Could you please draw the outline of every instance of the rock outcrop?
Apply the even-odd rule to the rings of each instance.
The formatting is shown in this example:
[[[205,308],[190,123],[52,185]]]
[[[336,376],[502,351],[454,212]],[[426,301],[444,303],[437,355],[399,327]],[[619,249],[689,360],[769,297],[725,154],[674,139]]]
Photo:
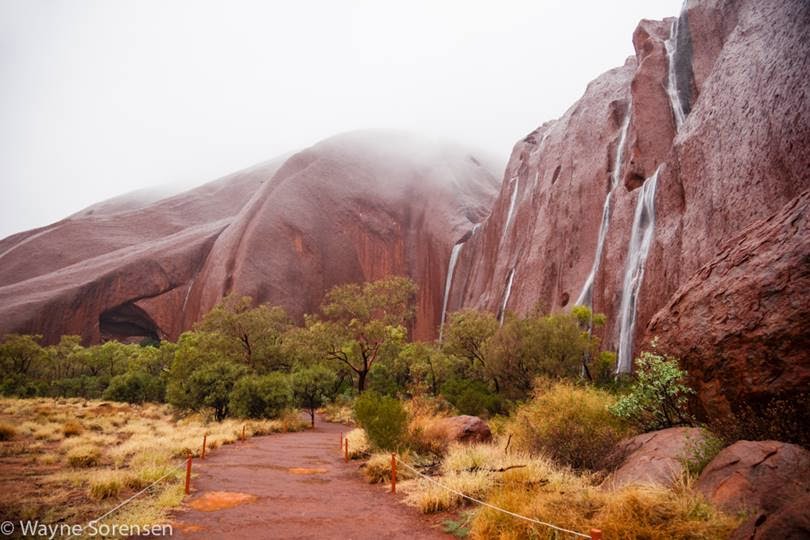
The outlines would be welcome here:
[[[660,337],[665,351],[681,357],[702,382],[702,399],[738,400],[807,388],[809,319],[806,280],[810,250],[801,213],[810,181],[810,105],[807,82],[810,6],[800,0],[765,3],[752,1],[690,0],[677,20],[641,21],[633,37],[636,55],[591,83],[580,100],[558,120],[547,122],[515,145],[490,217],[462,244],[448,303],[448,311],[468,307],[525,314],[537,306],[547,311],[566,309],[578,300],[609,316],[607,326],[599,332],[605,347],[618,350],[622,333],[629,336],[623,369],[630,369],[632,355],[653,337]],[[778,276],[763,275],[768,263],[778,261]],[[642,208],[638,203],[642,190],[653,203]],[[709,263],[716,269],[709,275],[700,269]],[[742,242],[731,258],[729,245]],[[722,269],[711,261],[725,257]],[[656,189],[642,189],[654,178]],[[754,273],[743,285],[740,275]],[[740,233],[755,227],[743,241]],[[769,253],[753,257],[760,247]]]
[[[80,334],[87,343],[108,339],[176,338],[228,293],[250,295],[257,301],[283,305],[295,318],[316,310],[324,293],[335,284],[377,279],[393,273],[412,277],[420,288],[413,333],[416,338],[430,338],[435,334],[448,257],[452,244],[486,216],[497,189],[497,178],[474,155],[460,148],[432,143],[409,135],[386,132],[359,132],[334,137],[299,153],[267,162],[201,187],[133,210],[120,201],[96,206],[43,229],[15,235],[0,242],[0,335],[9,332],[40,333],[51,343],[64,334]]]
[[[474,443],[481,443],[490,441],[492,437],[491,431],[487,423],[479,417],[467,415],[462,415],[442,419],[437,421],[435,426],[431,426],[431,433],[436,434],[440,433],[442,438],[447,442]]]
[[[710,501],[729,512],[747,511],[753,515],[735,533],[734,538],[802,538],[801,531],[808,531],[807,504],[810,499],[810,452],[796,445],[772,441],[740,441],[723,450],[705,467],[696,486]],[[801,501],[805,501],[805,506],[796,506]]]
[[[604,481],[604,486],[610,489],[616,489],[633,484],[652,484],[664,486],[670,486],[684,474],[684,465],[699,452],[706,440],[706,433],[700,428],[676,427],[642,434],[620,442],[616,450],[618,455],[625,456],[621,465]]]

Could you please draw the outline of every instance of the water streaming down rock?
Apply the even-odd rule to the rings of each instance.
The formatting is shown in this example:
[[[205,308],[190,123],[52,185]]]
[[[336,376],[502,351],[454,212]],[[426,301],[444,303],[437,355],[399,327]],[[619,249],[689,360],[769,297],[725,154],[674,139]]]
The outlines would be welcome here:
[[[519,186],[519,176],[515,176],[513,179],[513,189],[511,197],[509,209],[508,209],[506,221],[504,227],[503,236],[505,237],[510,227],[514,214]]]
[[[501,306],[498,314],[498,318],[501,326],[503,325],[505,320],[506,310],[511,293],[514,279],[515,275],[515,268],[513,267],[508,275],[507,282]]]
[[[645,263],[654,235],[655,211],[654,203],[658,176],[662,166],[659,166],[651,177],[646,180],[640,190],[635,210],[624,275],[621,301],[619,311],[619,343],[616,373],[629,373],[632,368],[632,358],[638,297],[641,284],[643,280]]]
[[[631,107],[629,104],[627,110],[621,129],[616,151],[613,170],[611,176],[611,187],[604,201],[602,214],[596,250],[591,270],[587,277],[581,292],[575,303],[577,305],[585,305],[592,308],[593,287],[595,278],[600,266],[605,241],[609,227],[611,215],[611,202],[614,190],[619,183],[621,176],[621,167],[626,138],[629,130]]]
[[[672,111],[675,121],[676,132],[679,130],[684,121],[686,114],[680,96],[678,85],[675,54],[677,49],[678,32],[680,17],[674,20],[672,24],[670,36],[665,42],[665,48],[667,53],[668,63],[667,92],[670,102]]]
[[[445,284],[443,301],[441,314],[439,334],[439,341],[441,344],[443,337],[443,328],[445,324],[449,297],[452,289],[453,276],[460,252],[464,244],[462,241],[454,245],[451,252]],[[474,234],[475,229],[473,229]]]

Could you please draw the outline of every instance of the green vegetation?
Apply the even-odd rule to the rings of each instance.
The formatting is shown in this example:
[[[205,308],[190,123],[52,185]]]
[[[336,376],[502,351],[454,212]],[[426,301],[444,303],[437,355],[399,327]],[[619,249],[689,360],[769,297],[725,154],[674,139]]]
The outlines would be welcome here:
[[[685,384],[686,372],[679,369],[677,360],[644,351],[635,363],[635,380],[628,394],[621,397],[610,409],[613,414],[634,424],[643,431],[651,431],[694,422],[688,410],[688,396],[695,392]]]
[[[373,447],[382,450],[396,450],[404,446],[406,438],[408,418],[402,403],[397,399],[387,396],[382,396],[373,391],[367,391],[356,400],[354,410],[356,418],[359,424],[365,431],[369,441]]]
[[[589,386],[572,384],[568,382],[552,383],[540,379],[535,386],[535,396],[531,401],[517,409],[505,427],[505,432],[514,437],[512,442],[514,449],[532,454],[544,454],[559,464],[581,470],[585,469],[592,470],[609,469],[620,456],[614,456],[614,449],[620,440],[633,434],[625,422],[611,414],[607,409],[616,400],[609,392]]]

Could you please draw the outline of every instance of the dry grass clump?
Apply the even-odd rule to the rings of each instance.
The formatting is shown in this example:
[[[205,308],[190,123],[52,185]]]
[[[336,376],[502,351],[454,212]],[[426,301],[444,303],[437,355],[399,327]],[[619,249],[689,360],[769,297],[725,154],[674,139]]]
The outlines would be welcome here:
[[[75,420],[70,420],[63,423],[62,427],[62,431],[65,437],[72,437],[80,435],[84,432],[84,428],[81,423]]]
[[[542,485],[569,486],[583,480],[568,470],[557,468],[551,461],[541,457],[533,457],[523,453],[507,453],[493,444],[482,444],[468,445],[454,444],[449,447],[448,452],[440,468],[441,475],[434,477],[436,481],[454,490],[474,498],[482,500],[506,482],[518,482],[529,488]],[[425,479],[420,479],[403,487],[403,491],[407,492],[406,502],[415,506],[425,513],[450,510],[464,506],[468,501],[459,495]]]
[[[12,425],[3,421],[0,425],[0,441],[7,441],[13,439],[17,433],[16,428]]]
[[[568,489],[546,486],[536,489],[530,489],[518,482],[506,484],[488,499],[489,503],[508,510],[562,527],[585,533],[593,527],[603,530],[605,538],[642,538],[652,540],[702,538],[706,539],[727,538],[740,522],[740,518],[723,514],[706,502],[700,494],[690,489],[673,490],[652,486],[629,486],[615,492],[608,492],[589,485],[572,486]],[[557,538],[552,529],[527,522],[488,508],[482,508],[473,521],[471,537],[476,539]]]
[[[350,459],[358,459],[367,456],[370,449],[370,445],[364,430],[360,428],[356,428],[344,435],[345,441],[348,441],[348,455]]]
[[[117,497],[127,483],[128,473],[118,470],[103,470],[95,472],[87,478],[89,496],[96,500],[101,500],[112,497]]]
[[[376,452],[370,457],[363,467],[363,473],[369,483],[390,483],[392,464],[391,453]],[[397,479],[403,481],[411,479],[415,476],[410,470],[398,464],[397,473]],[[403,459],[408,460],[406,455]]]
[[[592,528],[602,528],[606,538],[643,538],[652,540],[698,538],[712,539],[725,538],[739,525],[740,518],[722,513],[710,504],[685,480],[671,489],[651,486],[630,486],[611,492],[598,487],[599,474],[578,472],[562,467],[549,459],[518,452],[505,453],[503,449],[493,444],[460,445],[455,443],[450,448],[434,479],[451,490],[424,479],[403,482],[400,489],[407,494],[406,502],[415,506],[425,513],[454,510],[473,504],[455,491],[515,513],[585,533]],[[485,507],[480,507],[472,524],[471,537],[478,539],[558,538],[552,530]]]
[[[88,468],[93,467],[99,464],[101,460],[101,453],[97,447],[89,445],[82,445],[71,448],[66,455],[67,464],[72,467],[77,468]]]
[[[613,451],[620,440],[632,434],[631,429],[609,412],[608,407],[616,400],[613,395],[600,389],[563,382],[552,383],[538,379],[533,399],[518,409],[503,429],[513,436],[513,448],[534,454],[539,453],[547,455],[562,465],[580,469],[598,470],[608,469],[622,458]]]
[[[449,405],[439,400],[420,397],[416,397],[405,404],[408,415],[408,440],[414,451],[421,453],[443,455],[447,450],[449,442],[447,430],[441,421],[449,416]]]

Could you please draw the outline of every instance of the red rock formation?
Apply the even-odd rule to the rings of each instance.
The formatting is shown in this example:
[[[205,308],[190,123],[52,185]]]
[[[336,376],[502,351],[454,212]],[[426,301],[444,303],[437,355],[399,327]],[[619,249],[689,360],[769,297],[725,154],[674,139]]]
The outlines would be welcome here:
[[[725,449],[708,464],[700,476],[697,487],[710,501],[724,509],[731,511],[759,509],[771,510],[779,508],[796,497],[810,493],[810,452],[798,446],[774,441],[740,441]]]
[[[807,328],[810,317],[810,191],[806,191],[772,216],[757,222],[726,243],[722,251],[687,281],[649,324],[648,334],[660,336],[660,348],[679,357],[690,376],[704,409],[714,416],[731,412],[735,403],[753,405],[777,394],[785,398],[806,392],[810,385],[810,333]]]
[[[380,132],[361,132],[334,137],[296,155],[263,164],[140,209],[120,211],[120,201],[93,207],[54,225],[1,241],[0,249],[0,332],[42,333],[51,342],[68,333],[81,334],[89,343],[108,338],[178,337],[228,292],[251,295],[258,301],[284,305],[296,318],[317,308],[325,291],[337,284],[375,279],[391,274],[409,275],[420,285],[414,335],[425,339],[435,335],[450,247],[485,216],[497,189],[497,179],[474,157],[462,149],[430,143],[405,135]]]
[[[612,473],[604,483],[605,488],[616,489],[633,484],[651,484],[670,486],[681,477],[684,471],[684,463],[700,448],[706,437],[705,432],[699,428],[676,427],[642,434],[620,442],[617,446],[617,454],[626,456],[619,468]]]
[[[689,316],[678,316],[678,324],[646,331],[647,323],[702,266],[716,257],[728,241],[760,219],[771,215],[810,187],[810,102],[807,98],[810,8],[800,0],[773,2],[690,1],[680,19],[672,68],[686,118],[678,133],[667,93],[669,63],[665,47],[672,21],[642,21],[633,36],[637,56],[592,82],[581,99],[558,120],[544,124],[515,146],[491,215],[462,249],[448,308],[475,307],[499,312],[511,270],[516,269],[507,308],[524,314],[538,304],[550,311],[565,308],[578,297],[593,262],[602,205],[610,186],[610,171],[621,166],[623,184],[613,191],[611,219],[593,289],[593,308],[608,315],[609,322],[602,335],[606,347],[617,347],[617,320],[634,209],[640,183],[662,164],[655,201],[655,230],[639,294],[634,350],[655,334],[667,342],[680,339]],[[716,345],[724,342],[742,349],[724,353],[740,358],[718,375],[717,346],[698,346],[690,356],[689,368],[702,361],[717,367],[702,373],[717,385],[732,383],[730,392],[740,398],[749,376],[764,380],[774,373],[761,353],[749,369],[741,359],[789,335],[795,338],[775,348],[768,358],[782,356],[792,367],[770,383],[768,391],[805,385],[806,349],[810,326],[807,316],[793,320],[807,303],[806,295],[795,296],[796,287],[769,289],[761,275],[762,288],[744,298],[763,301],[774,313],[750,340],[739,337],[752,322],[743,316],[708,332]],[[807,268],[808,244],[786,238],[774,240],[772,258],[787,257],[792,279],[801,279]],[[629,106],[632,114],[623,163],[614,164],[623,115]],[[729,285],[719,277],[698,292],[703,302]],[[508,228],[507,219],[515,185],[516,203]],[[696,295],[689,300],[697,314],[699,300]],[[700,326],[697,320],[690,330],[694,336]],[[761,338],[761,348],[750,345]],[[710,311],[720,318],[718,306]],[[750,368],[764,371],[751,375]]]

